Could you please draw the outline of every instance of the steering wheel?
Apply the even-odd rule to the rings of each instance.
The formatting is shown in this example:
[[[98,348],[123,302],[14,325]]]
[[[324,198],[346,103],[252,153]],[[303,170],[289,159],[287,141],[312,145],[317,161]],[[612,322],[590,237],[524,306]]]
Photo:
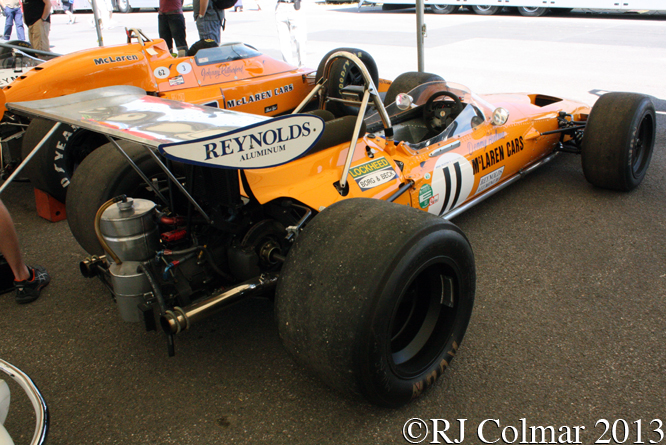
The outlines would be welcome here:
[[[446,128],[446,117],[451,114],[458,115],[463,109],[463,104],[459,97],[448,91],[440,91],[433,94],[428,100],[424,106],[423,111],[423,116],[426,126],[430,133],[438,134]],[[442,96],[446,96],[452,99],[456,105],[454,107],[449,113],[448,108],[448,101],[442,101],[434,102],[435,99]]]

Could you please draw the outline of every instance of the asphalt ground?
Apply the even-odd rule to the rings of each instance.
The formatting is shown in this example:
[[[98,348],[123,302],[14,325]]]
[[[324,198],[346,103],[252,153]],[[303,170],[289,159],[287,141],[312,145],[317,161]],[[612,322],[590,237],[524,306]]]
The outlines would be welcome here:
[[[84,254],[70,234],[66,221],[51,224],[37,216],[30,183],[13,183],[1,197],[13,214],[27,263],[46,265],[54,279],[37,302],[19,307],[11,294],[0,295],[0,357],[26,371],[42,390],[51,412],[50,444],[283,444],[407,444],[401,432],[409,418],[425,419],[431,433],[423,443],[432,442],[432,418],[453,422],[451,439],[460,437],[459,419],[464,419],[465,444],[482,443],[476,430],[485,419],[498,419],[484,424],[485,439],[502,443],[501,428],[520,425],[522,417],[528,426],[580,427],[580,443],[590,444],[613,435],[604,433],[603,418],[622,436],[622,420],[630,427],[627,443],[637,443],[639,422],[642,442],[666,443],[653,429],[666,420],[666,310],[666,149],[666,106],[662,72],[666,59],[665,23],[662,18],[612,15],[530,18],[505,15],[490,18],[470,15],[440,16],[427,15],[431,38],[436,29],[455,27],[458,36],[484,36],[428,46],[426,68],[481,92],[532,90],[593,101],[597,91],[629,90],[651,94],[659,111],[657,141],[651,166],[640,188],[625,194],[596,189],[584,180],[578,156],[565,154],[455,219],[473,245],[477,264],[476,306],[464,342],[444,377],[423,397],[403,409],[385,410],[341,396],[301,371],[282,349],[268,300],[248,300],[206,320],[176,339],[176,357],[168,358],[164,336],[121,321],[111,298],[101,283],[81,277],[77,264]],[[382,75],[390,78],[415,66],[412,43],[382,45],[372,36],[400,23],[406,36],[413,19],[409,12],[387,13],[344,6],[323,8],[307,17],[322,28],[311,27],[309,57],[318,58],[333,47],[357,43],[374,54]],[[13,386],[15,398],[6,425],[17,444],[28,443],[34,422],[29,405]],[[270,16],[265,12],[254,35],[260,50],[280,54],[268,27]],[[543,66],[539,45],[557,55],[574,54],[584,65],[579,70],[561,58]],[[525,29],[522,39],[504,39],[483,51],[492,37],[510,30]],[[154,13],[118,15],[123,21],[155,21]],[[340,42],[332,42],[333,27],[365,29],[356,36],[340,31]],[[234,20],[254,20],[262,14],[247,9]],[[500,51],[510,52],[512,63],[498,64]],[[55,22],[52,35],[60,29],[77,29]],[[70,32],[71,47],[81,42],[74,32]],[[564,37],[579,29],[578,41]],[[55,38],[56,51],[66,45]]]

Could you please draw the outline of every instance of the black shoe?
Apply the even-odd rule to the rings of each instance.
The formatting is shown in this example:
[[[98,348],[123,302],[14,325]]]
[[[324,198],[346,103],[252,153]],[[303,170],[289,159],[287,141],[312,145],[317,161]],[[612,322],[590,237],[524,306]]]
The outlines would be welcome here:
[[[26,304],[35,301],[39,296],[42,289],[48,285],[50,281],[50,277],[45,268],[41,266],[36,266],[32,267],[28,266],[28,269],[31,274],[31,279],[22,281],[14,281],[14,285],[16,290],[16,302],[20,304]]]

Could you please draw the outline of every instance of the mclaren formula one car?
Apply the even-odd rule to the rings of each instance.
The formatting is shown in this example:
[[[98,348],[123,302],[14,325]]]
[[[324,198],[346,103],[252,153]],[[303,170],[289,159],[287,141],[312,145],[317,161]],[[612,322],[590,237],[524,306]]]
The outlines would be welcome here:
[[[322,78],[310,94],[319,96],[319,110],[300,113],[309,96],[291,115],[272,118],[198,106],[148,95],[139,88],[115,87],[36,102],[6,104],[13,113],[57,121],[103,135],[110,141],[83,160],[70,186],[67,211],[73,235],[91,255],[80,264],[84,276],[99,276],[111,290],[123,319],[165,330],[173,354],[173,337],[195,328],[198,320],[251,295],[274,298],[279,332],[288,351],[301,364],[339,391],[360,395],[375,404],[396,407],[418,397],[441,376],[460,347],[473,309],[476,271],[472,248],[464,233],[448,220],[562,153],[580,153],[585,176],[593,185],[627,192],[640,184],[646,174],[655,140],[655,111],[649,97],[628,93],[607,93],[592,107],[543,94],[477,95],[467,88],[431,74],[405,73],[392,82],[383,100],[360,58],[341,50],[327,57]],[[343,87],[339,97],[330,96],[330,68],[336,59],[357,66],[364,85]]]

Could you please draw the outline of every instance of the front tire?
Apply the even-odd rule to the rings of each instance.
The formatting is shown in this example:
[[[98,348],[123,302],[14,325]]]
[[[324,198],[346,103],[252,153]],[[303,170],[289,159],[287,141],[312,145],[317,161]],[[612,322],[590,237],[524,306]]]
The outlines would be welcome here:
[[[294,359],[340,392],[361,396],[378,406],[396,407],[407,404],[437,380],[455,355],[466,330],[472,311],[475,288],[475,268],[472,250],[463,233],[452,223],[413,208],[377,200],[358,198],[339,202],[326,209],[307,226],[290,251],[281,273],[276,295],[276,315],[282,340]]]
[[[479,5],[477,6],[472,6],[473,11],[477,14],[482,15],[494,15],[500,12],[501,8],[501,7],[496,6],[484,5]]]
[[[654,147],[656,131],[656,118],[654,105],[649,97],[641,94],[610,92],[600,97],[593,107],[587,122],[581,149],[582,166],[585,177],[593,185],[604,188],[621,191],[630,191],[641,183],[648,169]]]
[[[548,8],[538,7],[518,7],[518,10],[521,15],[531,17],[538,17],[546,15],[549,11],[549,9]]]

